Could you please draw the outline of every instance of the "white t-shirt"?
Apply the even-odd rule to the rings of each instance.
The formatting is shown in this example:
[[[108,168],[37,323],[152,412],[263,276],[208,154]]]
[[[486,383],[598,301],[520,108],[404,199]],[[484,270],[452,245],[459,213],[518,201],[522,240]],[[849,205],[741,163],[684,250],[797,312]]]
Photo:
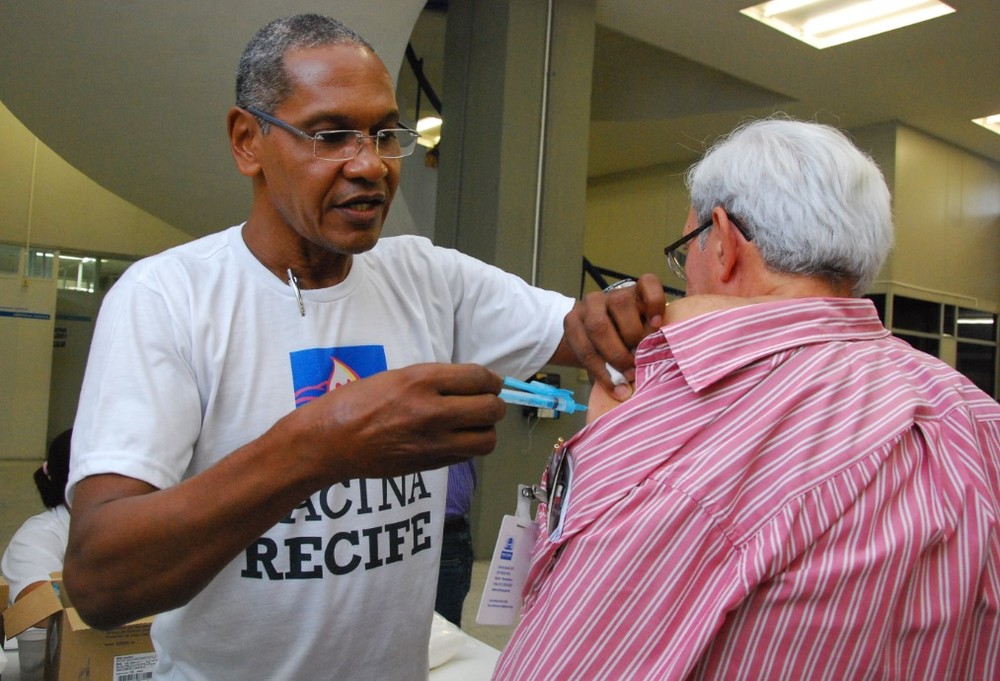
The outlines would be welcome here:
[[[482,363],[500,374],[528,377],[550,358],[562,336],[562,321],[574,301],[560,294],[532,289],[517,277],[416,236],[383,238],[372,251],[356,257],[346,281],[331,288],[301,291],[306,315],[301,315],[292,288],[269,272],[246,248],[239,225],[134,264],[106,297],[97,325],[74,430],[74,449],[67,499],[82,477],[110,472],[136,478],[163,489],[205,469],[266,430],[290,410],[336,386],[380,371],[429,361]],[[160,661],[156,678],[213,681],[224,679],[425,679],[446,489],[446,468],[385,480],[355,480],[316,492],[224,569],[210,585],[184,607],[157,616],[152,632]]]
[[[51,573],[62,571],[68,538],[70,515],[66,505],[60,505],[27,519],[13,535],[0,561],[0,570],[10,586],[10,602],[12,603],[24,588],[33,582],[48,581]]]
[[[10,586],[10,602],[12,603],[28,584],[49,580],[51,573],[62,571],[68,538],[70,515],[66,505],[60,505],[27,519],[14,534],[0,561],[0,571]],[[30,627],[17,636],[19,651],[19,666],[22,679],[43,679],[46,627]]]

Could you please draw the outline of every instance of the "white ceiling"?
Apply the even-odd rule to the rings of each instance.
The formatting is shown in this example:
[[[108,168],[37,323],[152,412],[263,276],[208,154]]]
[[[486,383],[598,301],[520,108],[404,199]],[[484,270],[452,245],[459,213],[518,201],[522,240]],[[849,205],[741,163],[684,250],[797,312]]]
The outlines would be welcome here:
[[[598,24],[592,98],[589,175],[596,176],[659,164],[691,161],[705,144],[743,119],[780,111],[849,128],[895,120],[1000,163],[1000,136],[971,123],[970,119],[1000,112],[1000,0],[948,0],[958,11],[945,17],[851,44],[816,50],[738,14],[749,0],[596,0]],[[248,203],[247,183],[235,173],[226,145],[224,118],[232,99],[232,69],[247,36],[275,16],[316,9],[316,0],[241,0],[240,4],[194,0],[145,1],[133,0],[0,0],[0,100],[47,145],[103,186],[175,226],[197,236],[243,219]],[[327,1],[324,6],[366,35],[376,35],[374,5],[416,18],[424,4],[419,0],[385,2]],[[400,63],[408,36],[383,33],[372,39],[390,68]],[[434,48],[413,38],[421,57],[434,61]]]
[[[743,118],[780,111],[850,129],[891,120],[906,124],[1000,163],[1000,136],[970,122],[974,118],[1000,113],[1000,0],[945,0],[958,11],[944,17],[849,44],[817,50],[739,14],[738,10],[758,0],[597,0],[598,24],[662,50],[660,83],[679,73],[684,76],[679,95],[664,87],[650,88],[644,74],[623,61],[613,73],[619,89],[643,96],[645,116],[629,119],[629,101],[615,120],[595,120],[592,126],[591,175],[667,160],[689,160],[684,147],[697,147],[730,129]],[[628,139],[643,139],[642,147],[620,147]],[[691,71],[669,68],[679,61],[690,65]],[[740,91],[734,80],[761,91]],[[604,47],[597,43],[596,74]],[[658,118],[652,108],[657,98],[662,108]],[[711,70],[695,76],[700,65]],[[600,99],[602,86],[597,87],[593,96]]]

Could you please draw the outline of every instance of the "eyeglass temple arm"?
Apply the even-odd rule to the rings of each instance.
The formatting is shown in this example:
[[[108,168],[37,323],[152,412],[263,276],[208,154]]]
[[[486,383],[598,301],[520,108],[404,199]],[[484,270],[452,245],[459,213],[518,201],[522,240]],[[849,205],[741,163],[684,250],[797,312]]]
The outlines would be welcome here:
[[[279,119],[253,107],[245,107],[244,110],[259,118],[268,122],[304,139],[315,140],[314,136],[310,135]]]

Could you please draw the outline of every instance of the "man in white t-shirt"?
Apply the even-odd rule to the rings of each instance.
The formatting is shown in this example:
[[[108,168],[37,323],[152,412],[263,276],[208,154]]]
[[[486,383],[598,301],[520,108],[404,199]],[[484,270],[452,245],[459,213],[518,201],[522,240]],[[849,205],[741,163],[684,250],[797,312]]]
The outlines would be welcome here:
[[[253,182],[253,205],[245,223],[141,261],[130,268],[106,298],[96,328],[75,427],[68,497],[74,510],[63,580],[82,616],[96,626],[109,627],[155,612],[156,679],[424,679],[443,518],[448,464],[493,450],[496,423],[504,414],[499,373],[526,377],[548,362],[585,365],[609,384],[604,361],[628,372],[631,346],[661,321],[663,290],[652,275],[597,306],[528,286],[518,278],[418,237],[378,238],[399,178],[400,158],[411,152],[416,138],[400,124],[391,77],[368,43],[340,22],[306,14],[267,25],[248,44],[238,67],[236,105],[228,114],[229,140],[238,170]]]

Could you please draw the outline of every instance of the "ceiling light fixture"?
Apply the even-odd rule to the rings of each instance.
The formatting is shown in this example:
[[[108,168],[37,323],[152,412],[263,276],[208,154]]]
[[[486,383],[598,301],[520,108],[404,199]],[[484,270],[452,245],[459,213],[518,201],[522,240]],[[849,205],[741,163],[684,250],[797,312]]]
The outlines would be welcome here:
[[[420,118],[416,124],[416,130],[420,135],[417,141],[423,146],[433,149],[440,142],[441,136],[441,127],[443,122],[441,118],[434,116]]]
[[[952,13],[955,9],[937,0],[773,0],[742,9],[741,13],[819,49],[825,48],[879,34]]]
[[[973,122],[995,133],[1000,134],[1000,113],[980,118],[972,119]]]

